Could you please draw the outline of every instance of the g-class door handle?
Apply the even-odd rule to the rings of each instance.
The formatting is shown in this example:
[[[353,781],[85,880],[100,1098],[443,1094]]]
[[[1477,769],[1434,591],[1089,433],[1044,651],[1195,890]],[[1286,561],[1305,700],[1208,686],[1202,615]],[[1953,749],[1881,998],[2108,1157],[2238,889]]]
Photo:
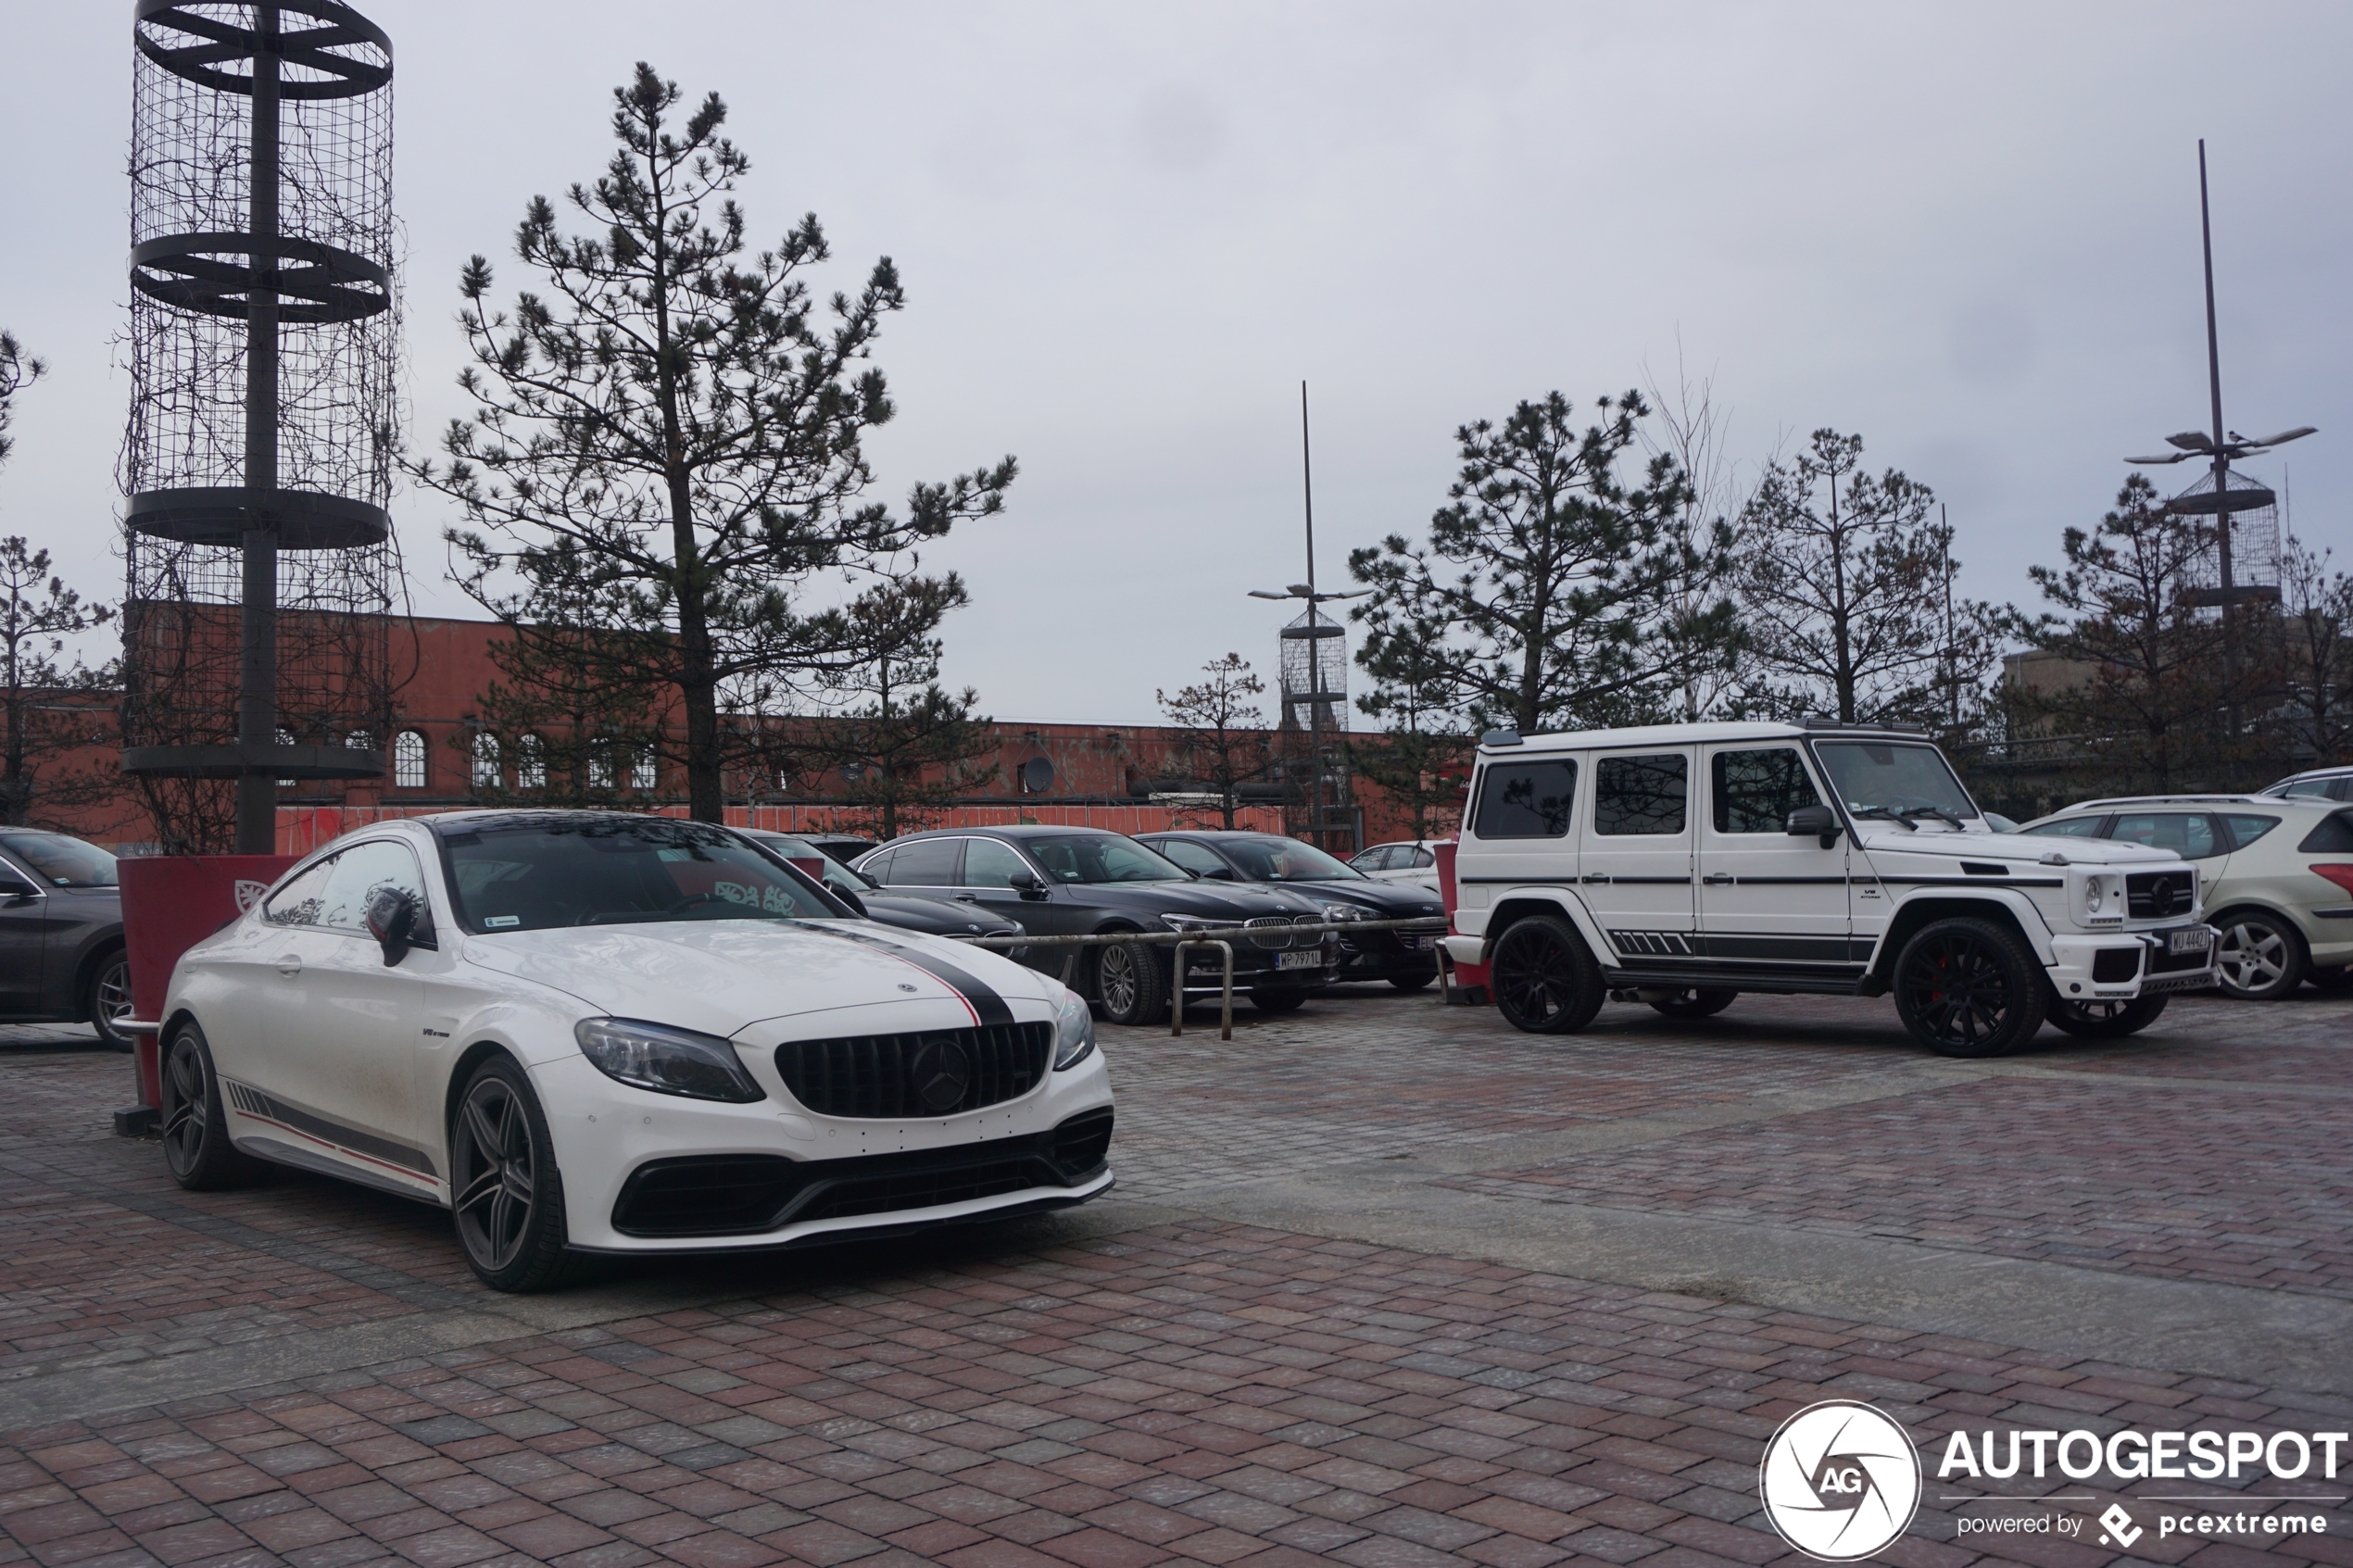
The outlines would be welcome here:
[[[1730,884],[1734,883],[1736,879],[1732,873],[1717,872],[1707,874],[1702,878],[1703,883],[1708,884]]]
[[[1608,873],[1585,873],[1580,876],[1579,881],[1585,884],[1608,884],[1613,880]]]

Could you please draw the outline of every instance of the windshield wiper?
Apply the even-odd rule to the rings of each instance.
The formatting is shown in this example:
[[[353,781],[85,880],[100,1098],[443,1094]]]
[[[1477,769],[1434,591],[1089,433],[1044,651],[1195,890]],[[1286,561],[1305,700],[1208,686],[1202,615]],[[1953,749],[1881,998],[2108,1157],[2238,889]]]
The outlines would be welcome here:
[[[1933,817],[1949,824],[1957,831],[1966,831],[1964,822],[1944,809],[1931,806],[1923,806],[1905,809],[1900,815],[1906,820],[1920,816]]]
[[[1918,824],[1907,818],[1905,814],[1884,806],[1871,806],[1861,808],[1848,808],[1850,815],[1859,818],[1873,818],[1900,823],[1909,831],[1918,832]]]

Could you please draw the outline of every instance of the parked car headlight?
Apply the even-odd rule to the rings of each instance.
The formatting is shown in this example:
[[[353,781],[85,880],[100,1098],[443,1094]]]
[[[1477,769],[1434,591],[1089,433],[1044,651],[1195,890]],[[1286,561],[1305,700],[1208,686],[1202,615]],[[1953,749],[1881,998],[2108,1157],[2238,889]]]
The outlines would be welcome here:
[[[1325,903],[1319,906],[1325,918],[1328,922],[1338,922],[1362,921],[1366,918],[1363,909],[1357,906],[1337,903]]]
[[[604,1073],[621,1083],[655,1092],[709,1100],[745,1103],[764,1099],[765,1092],[748,1073],[734,1046],[724,1038],[637,1020],[593,1017],[575,1024],[575,1037],[584,1054]]]
[[[1234,926],[1236,922],[1174,914],[1163,914],[1158,918],[1172,931],[1187,933],[1207,932]]]
[[[1095,1048],[1095,1036],[1091,1013],[1087,1002],[1075,992],[1067,991],[1056,1022],[1056,1043],[1053,1065],[1055,1071],[1066,1070],[1081,1062]]]

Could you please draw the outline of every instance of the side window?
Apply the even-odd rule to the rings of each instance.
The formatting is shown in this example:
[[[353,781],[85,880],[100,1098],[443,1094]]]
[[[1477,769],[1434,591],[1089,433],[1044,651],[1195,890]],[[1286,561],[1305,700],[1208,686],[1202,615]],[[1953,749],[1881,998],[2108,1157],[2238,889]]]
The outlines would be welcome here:
[[[1366,851],[1351,861],[1352,866],[1361,872],[1368,873],[1390,869],[1394,853],[1393,847],[1382,846]]]
[[[897,850],[886,849],[863,859],[855,868],[871,880],[880,884],[888,885],[890,881],[889,870]]]
[[[2311,779],[2299,782],[2281,792],[2284,797],[2290,798],[2331,798],[2331,785],[2338,781],[2325,779]]]
[[[264,907],[264,918],[271,924],[285,926],[313,925],[322,923],[326,892],[337,858],[329,856],[299,872],[270,897]]]
[[[1671,834],[1684,832],[1687,819],[1688,759],[1680,755],[1605,758],[1598,763],[1593,832],[1604,835]]]
[[[1187,870],[1207,873],[1229,870],[1224,861],[1213,851],[1199,844],[1183,840],[1164,840],[1151,846],[1171,861]]]
[[[918,840],[899,847],[889,862],[887,874],[878,874],[876,879],[893,886],[934,887],[956,885],[957,869],[963,840],[953,838]]]
[[[2280,818],[2260,815],[2231,813],[2223,816],[2234,848],[2245,847],[2256,842],[2279,824]]]
[[[2334,854],[2353,853],[2353,811],[2338,811],[2326,818],[2312,829],[2297,846],[2298,851],[2307,854]]]
[[[2095,813],[2057,819],[2020,830],[2027,835],[2090,838],[2097,836],[2097,830],[2107,819],[2102,815]]]
[[[1485,770],[1474,819],[1474,835],[1483,840],[1566,836],[1569,829],[1578,767],[1572,759],[1537,761],[1491,763]],[[1407,869],[1414,863],[1413,846],[1394,846],[1383,869]]]
[[[1017,874],[1028,874],[1029,869],[1017,852],[1001,842],[991,839],[965,840],[961,883],[967,887],[1006,888],[1013,885],[1011,878]]]
[[[1719,834],[1785,834],[1788,815],[1798,808],[1821,804],[1798,753],[1791,746],[1764,749],[1717,752],[1711,759],[1713,827]]]
[[[337,856],[322,894],[321,912],[311,922],[341,931],[364,935],[369,906],[384,890],[407,891],[425,908],[424,891],[416,858],[405,845],[388,839],[357,845]]]
[[[1434,852],[1427,848],[1416,847],[1412,850],[1411,865],[1415,869],[1422,869],[1434,866],[1436,862]],[[1573,793],[1573,768],[1572,770],[1571,787]]]
[[[2109,837],[2172,851],[2185,859],[2207,859],[2221,852],[2210,819],[2206,813],[2171,812],[2125,813],[2117,817]]]

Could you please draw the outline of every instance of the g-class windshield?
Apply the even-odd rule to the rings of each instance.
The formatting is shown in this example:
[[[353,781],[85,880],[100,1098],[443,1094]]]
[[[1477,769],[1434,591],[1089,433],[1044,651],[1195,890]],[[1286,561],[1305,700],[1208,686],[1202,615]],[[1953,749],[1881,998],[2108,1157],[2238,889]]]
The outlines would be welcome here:
[[[1939,751],[1929,745],[1840,740],[1817,742],[1815,750],[1836,793],[1850,813],[1861,816],[1975,819],[1980,813]]]

